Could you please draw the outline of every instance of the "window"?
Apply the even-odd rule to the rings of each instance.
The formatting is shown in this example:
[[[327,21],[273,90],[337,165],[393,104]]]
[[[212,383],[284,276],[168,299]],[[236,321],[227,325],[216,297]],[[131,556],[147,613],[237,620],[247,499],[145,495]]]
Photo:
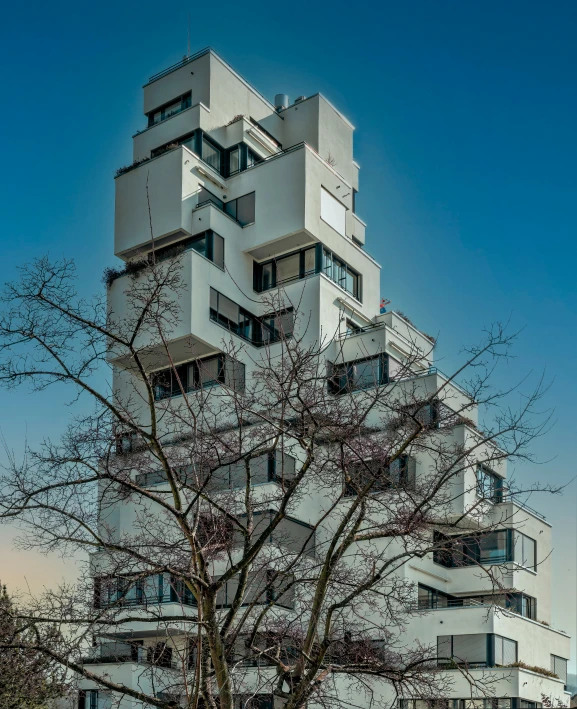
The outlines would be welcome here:
[[[388,357],[385,353],[374,357],[341,364],[333,364],[331,373],[328,380],[329,392],[339,395],[358,390],[379,386],[388,383]]]
[[[78,705],[79,709],[112,709],[112,696],[110,692],[99,690],[81,690],[79,693],[79,698]]]
[[[365,487],[372,482],[371,495],[392,488],[413,489],[415,485],[416,469],[416,461],[412,456],[403,455],[387,466],[383,465],[380,461],[356,461],[349,466],[349,472],[352,482],[347,484],[344,492],[345,496],[356,496],[359,490]]]
[[[471,634],[467,635],[454,635],[438,636],[437,641],[437,655],[439,665],[454,663],[466,665],[470,667],[485,667],[489,666],[487,634]]]
[[[157,262],[176,257],[185,252],[191,250],[195,251],[214,263],[224,270],[224,239],[213,231],[209,230],[200,235],[172,244],[149,253],[149,261],[155,258]]]
[[[450,597],[446,594],[436,589],[420,584],[418,586],[418,609],[429,609],[444,608],[448,607]]]
[[[346,231],[345,227],[346,221],[346,207],[323,187],[321,187],[321,219],[331,226],[336,231],[345,237]]]
[[[551,655],[551,670],[563,681],[564,685],[567,685],[567,670],[568,660],[555,655]]]
[[[245,379],[244,375],[245,369],[244,364],[223,354],[197,360],[153,373],[151,379],[156,402],[163,399],[181,395],[183,391],[187,392],[220,384],[224,384],[238,391],[244,391]]]
[[[536,571],[536,541],[533,539],[515,530],[514,535],[514,561],[521,566]]]
[[[258,155],[250,149],[247,149],[247,168],[253,167],[255,165],[263,161],[263,158]]]
[[[540,703],[532,702],[516,698],[483,698],[473,699],[470,698],[466,699],[403,699],[399,700],[399,705],[400,709],[539,709],[543,705]]]
[[[256,317],[219,292],[210,288],[210,319],[257,346],[262,346],[268,344],[272,344],[292,335],[294,324],[294,313],[292,308],[277,313]]]
[[[254,269],[254,289],[260,292],[304,278],[316,272],[316,247],[312,246],[276,258],[261,264],[255,262]]]
[[[239,223],[243,227],[254,222],[255,220],[255,193],[253,192],[225,203],[224,204],[224,211]]]
[[[94,608],[105,608],[113,605],[126,606],[135,606],[174,602],[189,605],[195,605],[195,600],[187,587],[179,579],[171,579],[170,574],[156,574],[144,577],[96,577],[94,583]]]
[[[454,663],[468,666],[469,668],[476,667],[510,666],[517,661],[517,642],[496,634],[465,634],[461,635],[455,635],[437,636],[437,653],[439,665]]]
[[[182,111],[191,106],[191,92],[188,92],[172,102],[163,106],[148,114],[148,126],[150,127]]]
[[[171,149],[175,147],[183,145],[193,152],[196,152],[196,138],[197,132],[193,131],[178,138],[151,150],[151,159],[159,156]]]
[[[476,535],[468,535],[449,537],[436,532],[436,539],[439,546],[434,553],[434,562],[449,568],[456,568],[469,566],[477,564],[485,565],[500,564],[513,561],[512,548],[512,530],[495,530],[497,531],[482,532]]]
[[[232,175],[240,171],[240,150],[238,146],[229,152],[229,175]]]
[[[201,156],[203,160],[219,173],[221,172],[221,150],[203,136],[202,143],[202,152]]]
[[[352,295],[358,300],[362,301],[361,282],[361,276],[342,260],[325,248],[323,251],[323,260],[322,269],[326,276]]]
[[[482,465],[478,465],[476,473],[477,481],[476,487],[478,496],[483,499],[491,500],[492,502],[499,503],[503,501],[503,479],[492,471]]]
[[[264,483],[288,481],[294,478],[296,466],[296,459],[288,454],[284,454],[280,451],[275,451],[250,459],[251,484],[255,485]],[[217,471],[215,475],[223,487],[242,488],[247,484],[246,461],[243,459],[225,466]]]
[[[537,620],[537,599],[522,593],[514,593],[506,595],[506,607],[513,612],[530,619]]]
[[[498,635],[494,635],[494,665],[497,666],[508,667],[517,661],[517,641],[512,640]]]

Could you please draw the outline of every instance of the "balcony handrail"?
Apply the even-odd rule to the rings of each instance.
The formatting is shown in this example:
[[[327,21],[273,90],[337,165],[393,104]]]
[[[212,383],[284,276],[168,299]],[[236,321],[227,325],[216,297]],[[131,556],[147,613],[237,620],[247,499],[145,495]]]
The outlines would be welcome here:
[[[489,608],[497,605],[498,604],[479,601],[473,598],[464,598],[460,599],[447,599],[447,605],[441,605],[430,602],[420,602],[416,604],[416,610],[442,610],[469,607],[475,607],[479,608],[484,607]]]
[[[503,494],[502,500],[495,504],[503,504],[512,503],[534,515],[542,520],[546,520],[546,517],[541,513],[532,508],[528,505],[514,498],[518,495],[523,494],[522,492],[517,493],[513,492],[509,492]]]
[[[107,664],[123,664],[132,663],[153,666],[157,668],[168,669],[177,669],[178,665],[174,660],[149,660],[146,652],[146,648],[138,648],[139,652],[135,655],[129,654],[105,655],[91,655],[81,658],[80,662],[84,665]]]
[[[197,203],[193,209],[194,211],[203,207],[211,204],[215,207],[222,213],[242,228],[244,228],[242,224],[234,217],[227,212],[213,199],[208,198]]]
[[[157,73],[150,77],[148,83],[151,83],[176,70],[177,69],[182,67],[206,54],[212,50],[209,48],[205,48],[194,54],[184,57],[183,59],[164,70]]]

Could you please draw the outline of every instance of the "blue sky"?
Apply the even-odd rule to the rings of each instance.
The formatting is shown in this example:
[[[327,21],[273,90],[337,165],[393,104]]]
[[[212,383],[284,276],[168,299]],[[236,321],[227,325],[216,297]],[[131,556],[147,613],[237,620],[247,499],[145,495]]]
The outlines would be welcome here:
[[[425,331],[439,336],[440,368],[449,371],[461,346],[477,340],[483,326],[510,318],[514,327],[523,327],[512,361],[496,375],[503,384],[530,373],[535,381],[544,370],[551,386],[544,405],[555,409],[555,428],[535,444],[533,453],[545,464],[517,466],[516,475],[527,482],[569,483],[561,496],[531,499],[555,525],[554,624],[576,635],[576,482],[576,367],[577,135],[576,126],[577,4],[573,2],[413,0],[375,3],[301,2],[275,4],[155,2],[147,0],[87,4],[57,1],[47,4],[34,1],[5,5],[0,30],[2,168],[0,174],[2,281],[14,277],[16,266],[35,255],[74,256],[87,292],[99,288],[102,269],[112,263],[113,169],[131,161],[131,135],[144,124],[141,87],[150,75],[179,60],[186,51],[189,13],[192,52],[211,45],[268,98],[281,91],[294,96],[323,92],[356,125],[355,155],[362,168],[358,212],[368,222],[367,249],[383,266],[381,293]],[[32,443],[60,431],[70,413],[61,394],[1,393],[3,435],[18,452],[25,437]],[[72,572],[72,566],[10,551],[11,534],[3,532],[0,549],[3,580],[32,584]]]

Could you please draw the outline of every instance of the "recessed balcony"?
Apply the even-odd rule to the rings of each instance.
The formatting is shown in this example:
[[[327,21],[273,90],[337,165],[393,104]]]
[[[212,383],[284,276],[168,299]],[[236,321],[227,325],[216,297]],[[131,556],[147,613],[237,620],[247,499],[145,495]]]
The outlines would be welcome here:
[[[171,648],[165,647],[160,649],[156,646],[148,647],[134,643],[124,642],[106,642],[95,647],[80,661],[84,665],[121,664],[132,663],[166,669],[175,669],[179,666],[172,656]]]

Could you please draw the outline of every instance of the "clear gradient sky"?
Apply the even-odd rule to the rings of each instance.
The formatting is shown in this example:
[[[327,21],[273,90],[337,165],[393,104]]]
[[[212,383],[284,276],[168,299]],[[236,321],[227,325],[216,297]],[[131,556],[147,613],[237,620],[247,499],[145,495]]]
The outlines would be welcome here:
[[[264,3],[127,0],[94,3],[30,1],[4,4],[0,29],[0,66],[2,95],[0,193],[2,254],[0,281],[15,277],[17,265],[39,254],[75,257],[86,293],[99,288],[103,268],[112,264],[114,169],[131,161],[131,135],[144,125],[141,87],[149,76],[179,60],[186,51],[189,14],[192,52],[210,45],[269,98],[282,91],[293,97],[321,92],[356,125],[355,155],[362,168],[357,212],[368,223],[367,249],[383,265],[382,294],[426,332],[439,335],[438,355],[443,370],[449,371],[461,346],[477,340],[484,325],[510,318],[514,327],[524,327],[512,362],[497,375],[502,384],[530,373],[534,382],[544,370],[551,384],[544,406],[555,408],[556,426],[532,451],[545,464],[518,466],[514,473],[528,485],[537,479],[567,486],[560,497],[535,496],[529,501],[554,523],[554,624],[576,636],[576,512],[577,396],[576,238],[577,234],[577,1],[386,0],[376,3],[308,2]],[[70,413],[62,392],[32,394],[23,390],[18,393],[0,392],[0,427],[10,447],[21,453],[25,437],[31,444],[61,431]],[[74,573],[74,563],[12,550],[12,532],[0,527],[0,577],[14,586],[35,588]]]

